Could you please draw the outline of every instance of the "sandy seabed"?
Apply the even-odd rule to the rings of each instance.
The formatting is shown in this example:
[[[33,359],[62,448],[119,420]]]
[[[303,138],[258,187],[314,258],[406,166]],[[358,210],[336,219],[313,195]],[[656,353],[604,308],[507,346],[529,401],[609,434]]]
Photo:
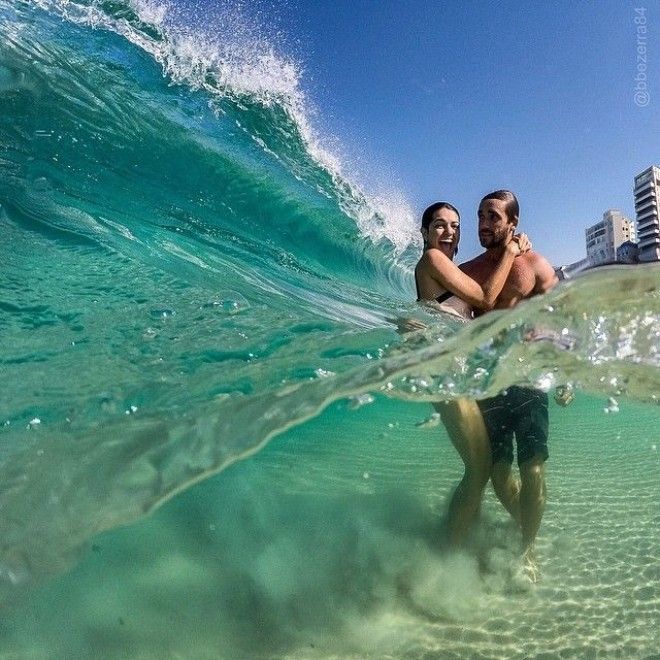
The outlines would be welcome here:
[[[537,588],[526,588],[515,580],[517,533],[489,489],[479,526],[465,552],[448,554],[439,549],[442,513],[450,490],[462,468],[441,427],[421,429],[414,425],[429,415],[429,406],[382,400],[353,412],[338,402],[317,419],[274,440],[264,451],[186,492],[140,523],[91,539],[77,566],[4,605],[0,631],[0,658],[564,658],[656,658],[660,644],[660,458],[656,445],[659,408],[620,401],[620,413],[606,415],[601,401],[581,395],[569,409],[551,408],[551,458],[547,465],[548,503],[538,542],[543,578]]]

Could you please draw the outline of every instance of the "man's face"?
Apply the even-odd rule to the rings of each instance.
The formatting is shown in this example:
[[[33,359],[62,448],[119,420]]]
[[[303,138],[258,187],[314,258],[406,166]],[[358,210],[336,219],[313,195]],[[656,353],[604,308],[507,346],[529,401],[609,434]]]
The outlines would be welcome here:
[[[478,211],[478,232],[480,243],[485,249],[499,247],[507,243],[514,230],[515,226],[510,222],[506,213],[506,201],[495,199],[488,199],[481,202]]]
[[[460,226],[459,219],[456,213],[450,209],[446,208],[442,208],[434,211],[428,230],[422,229],[422,234],[428,246],[441,250],[448,258],[452,259],[456,250],[460,236]]]

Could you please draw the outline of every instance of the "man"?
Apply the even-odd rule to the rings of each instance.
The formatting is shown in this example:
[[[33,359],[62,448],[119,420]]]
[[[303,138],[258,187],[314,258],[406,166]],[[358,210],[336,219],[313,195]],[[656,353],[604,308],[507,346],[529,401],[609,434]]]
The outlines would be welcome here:
[[[544,511],[546,491],[543,465],[548,456],[547,444],[548,428],[548,398],[544,392],[515,386],[498,395],[478,402],[490,439],[493,464],[491,477],[495,492],[502,503],[522,527],[523,570],[533,582],[539,578],[533,546]],[[519,218],[519,204],[514,194],[507,190],[499,190],[485,196],[481,201],[478,212],[478,228],[480,244],[487,250],[474,259],[461,265],[461,269],[480,284],[490,275],[497,264],[508,236],[517,227]],[[529,251],[515,259],[505,283],[495,303],[495,309],[511,308],[522,300],[550,290],[558,281],[553,268],[545,258],[533,251]],[[520,481],[514,478],[512,471],[514,433],[516,438]]]

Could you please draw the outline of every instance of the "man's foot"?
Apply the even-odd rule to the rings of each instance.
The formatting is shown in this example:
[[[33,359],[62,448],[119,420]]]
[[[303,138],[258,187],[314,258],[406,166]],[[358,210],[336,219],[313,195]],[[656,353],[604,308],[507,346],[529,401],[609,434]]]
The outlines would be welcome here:
[[[526,549],[517,561],[511,577],[511,584],[516,591],[527,592],[533,589],[540,580],[540,570],[534,553],[532,549]]]
[[[540,580],[541,577],[537,559],[533,549],[528,547],[523,553],[521,557],[522,566],[521,567],[521,574],[533,584],[537,584]]]

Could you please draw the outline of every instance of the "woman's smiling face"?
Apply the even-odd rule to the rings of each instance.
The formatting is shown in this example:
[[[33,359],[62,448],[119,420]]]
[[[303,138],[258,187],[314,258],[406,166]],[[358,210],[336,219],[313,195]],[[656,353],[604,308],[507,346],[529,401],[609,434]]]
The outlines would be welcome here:
[[[460,237],[460,221],[458,216],[453,210],[446,208],[442,208],[436,210],[433,214],[432,219],[427,230],[423,228],[421,231],[428,248],[435,248],[441,250],[448,258],[453,258],[457,248]]]

